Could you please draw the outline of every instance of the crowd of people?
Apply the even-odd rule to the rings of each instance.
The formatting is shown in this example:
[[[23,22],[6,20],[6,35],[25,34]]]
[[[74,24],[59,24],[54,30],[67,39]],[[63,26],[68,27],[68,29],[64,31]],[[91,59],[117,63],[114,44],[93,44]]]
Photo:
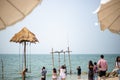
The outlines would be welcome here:
[[[100,80],[102,79],[105,80],[106,71],[108,70],[108,66],[107,62],[104,58],[104,55],[101,55],[99,61],[96,63],[95,61],[93,65],[93,62],[91,60],[89,61],[88,68],[89,69],[88,76],[88,80],[98,80],[98,74],[99,72]]]
[[[59,75],[58,77],[57,69],[55,68],[53,68],[52,73],[52,80],[59,80],[57,79],[61,80],[65,80],[65,79],[67,75],[67,70],[65,65],[62,65],[58,71],[59,71]],[[46,76],[47,70],[46,71],[45,67],[43,67],[41,73],[41,80],[46,80]]]
[[[100,78],[100,80],[106,80],[106,72],[108,69],[108,64],[106,59],[105,61],[104,55],[100,55],[100,60],[99,58],[98,62],[94,62],[94,64],[92,60],[91,59],[88,63],[88,80],[98,80],[98,75]],[[58,71],[56,68],[53,68],[52,73],[52,80],[65,80],[67,75],[67,70],[65,65],[62,65]],[[113,72],[117,72],[118,76],[118,80],[120,80],[120,57],[119,55],[116,59],[115,64],[115,69],[113,69]],[[45,67],[43,67],[41,73],[41,80],[46,80],[46,76],[47,70],[46,71]],[[81,79],[81,68],[79,65],[77,68],[77,75],[78,77],[76,78]]]
[[[88,75],[88,80],[98,80],[98,75],[100,78],[100,80],[106,80],[106,72],[108,69],[108,65],[107,60],[104,59],[104,55],[101,55],[99,60],[97,61],[99,62],[94,62],[94,63],[90,60],[88,64],[88,70],[89,68]],[[118,75],[118,80],[120,80],[120,56],[117,56],[115,63],[115,69],[112,70],[114,70],[113,73],[115,71]]]

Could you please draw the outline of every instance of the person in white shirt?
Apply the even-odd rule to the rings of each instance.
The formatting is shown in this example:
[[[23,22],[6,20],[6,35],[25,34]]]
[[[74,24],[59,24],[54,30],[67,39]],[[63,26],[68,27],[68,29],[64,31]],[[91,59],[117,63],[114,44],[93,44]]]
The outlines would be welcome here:
[[[66,76],[65,72],[65,68],[63,64],[60,69],[60,74],[61,80],[65,80]]]

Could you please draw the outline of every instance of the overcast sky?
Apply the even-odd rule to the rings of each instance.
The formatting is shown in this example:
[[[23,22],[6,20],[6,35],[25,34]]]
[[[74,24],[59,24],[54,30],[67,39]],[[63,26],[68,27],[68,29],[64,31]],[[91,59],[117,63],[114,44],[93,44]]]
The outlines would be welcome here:
[[[41,4],[36,7],[25,19],[5,29],[0,31],[0,54],[4,53],[8,53],[9,54],[22,52],[23,45],[19,45],[18,43],[9,42],[9,40],[13,37],[15,33],[19,32],[23,27],[27,27],[29,30],[35,34],[39,41],[39,43],[29,45],[28,43],[27,47],[27,51],[33,53],[41,53],[39,54],[45,53],[49,54],[50,53],[52,48],[56,51],[59,50],[66,50],[69,43],[69,46],[73,54],[76,53],[82,54],[87,53],[87,54],[92,53],[97,53],[101,54],[108,53],[114,54],[115,53],[120,53],[120,35],[111,33],[109,30],[101,31],[98,23],[98,19],[97,14],[93,14],[93,12],[95,12],[99,6],[100,4],[100,0],[43,0]],[[20,52],[19,50],[20,48]]]

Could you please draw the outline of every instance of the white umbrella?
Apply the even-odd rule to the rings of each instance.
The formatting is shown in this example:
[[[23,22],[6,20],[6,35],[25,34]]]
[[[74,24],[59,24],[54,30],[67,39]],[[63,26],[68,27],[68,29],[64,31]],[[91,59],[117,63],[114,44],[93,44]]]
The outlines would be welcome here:
[[[101,29],[102,30],[104,30],[108,28],[111,32],[120,34],[120,0],[110,0],[110,1],[104,4],[101,4],[100,9],[98,12],[98,18],[100,23]]]
[[[21,20],[27,15],[40,3],[41,3],[42,0],[0,0],[0,30],[6,28],[6,27],[16,23],[17,22]]]

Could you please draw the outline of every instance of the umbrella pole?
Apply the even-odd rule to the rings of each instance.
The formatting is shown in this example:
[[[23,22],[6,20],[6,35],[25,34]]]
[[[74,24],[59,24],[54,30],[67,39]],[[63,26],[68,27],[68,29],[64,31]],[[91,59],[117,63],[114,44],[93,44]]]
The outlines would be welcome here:
[[[25,80],[26,72],[26,42],[24,42],[24,68],[22,74],[22,80]]]

